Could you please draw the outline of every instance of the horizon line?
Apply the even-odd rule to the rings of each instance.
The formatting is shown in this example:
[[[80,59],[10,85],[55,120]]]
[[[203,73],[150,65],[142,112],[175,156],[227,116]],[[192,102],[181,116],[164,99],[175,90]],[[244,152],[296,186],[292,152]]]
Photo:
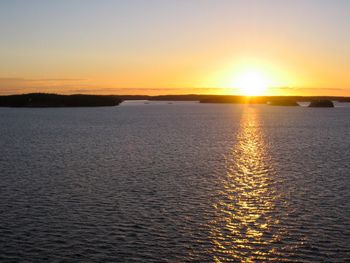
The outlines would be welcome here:
[[[179,96],[213,96],[220,97],[218,96],[225,97],[245,97],[249,98],[260,97],[301,97],[305,98],[314,97],[323,97],[346,98],[350,98],[350,96],[327,95],[251,95],[229,94],[198,94],[194,93],[174,94],[157,95],[137,94],[92,94],[76,93],[64,94],[66,93],[44,92],[28,92],[30,93],[11,94],[1,95],[0,93],[0,97],[13,96],[17,96],[35,94],[50,94],[55,95],[72,96],[76,95],[97,96],[110,96],[129,97],[127,96],[134,97],[161,97],[174,96],[172,97]]]

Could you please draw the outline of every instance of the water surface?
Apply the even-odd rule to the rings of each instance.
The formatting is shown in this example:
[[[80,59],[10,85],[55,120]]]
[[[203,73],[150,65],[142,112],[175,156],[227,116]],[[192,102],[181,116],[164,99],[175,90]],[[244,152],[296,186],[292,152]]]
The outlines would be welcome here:
[[[258,262],[346,262],[350,257],[350,178],[350,107],[339,107],[332,109],[314,109],[302,107],[281,107],[207,104],[176,102],[169,104],[165,102],[127,102],[118,107],[104,108],[24,109],[0,108],[0,262]]]

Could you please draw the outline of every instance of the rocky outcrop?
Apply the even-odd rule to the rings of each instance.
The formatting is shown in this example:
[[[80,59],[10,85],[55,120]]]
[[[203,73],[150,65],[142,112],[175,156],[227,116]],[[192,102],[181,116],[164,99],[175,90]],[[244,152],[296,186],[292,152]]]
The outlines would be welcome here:
[[[325,107],[327,108],[334,107],[334,103],[330,100],[313,100],[315,101],[311,101],[310,105],[307,107]]]

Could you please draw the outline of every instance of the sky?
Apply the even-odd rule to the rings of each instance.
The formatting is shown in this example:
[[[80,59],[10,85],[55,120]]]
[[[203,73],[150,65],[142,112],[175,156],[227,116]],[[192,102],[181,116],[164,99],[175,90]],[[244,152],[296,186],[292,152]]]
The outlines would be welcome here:
[[[32,92],[52,92],[66,94],[80,93],[93,94],[221,94],[285,95],[331,95],[350,96],[350,1],[346,0],[121,0],[62,0],[58,1],[36,0],[0,0],[0,94],[12,94]]]

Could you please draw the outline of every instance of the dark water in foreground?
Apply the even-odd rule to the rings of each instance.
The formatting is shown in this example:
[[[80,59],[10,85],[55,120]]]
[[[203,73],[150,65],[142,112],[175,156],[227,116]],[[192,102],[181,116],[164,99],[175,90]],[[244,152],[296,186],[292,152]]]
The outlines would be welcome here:
[[[313,109],[301,107],[242,106],[236,105],[208,105],[193,103],[150,103],[128,103],[112,108],[48,109],[0,109],[0,262],[264,262],[350,262],[350,107],[327,109]]]

